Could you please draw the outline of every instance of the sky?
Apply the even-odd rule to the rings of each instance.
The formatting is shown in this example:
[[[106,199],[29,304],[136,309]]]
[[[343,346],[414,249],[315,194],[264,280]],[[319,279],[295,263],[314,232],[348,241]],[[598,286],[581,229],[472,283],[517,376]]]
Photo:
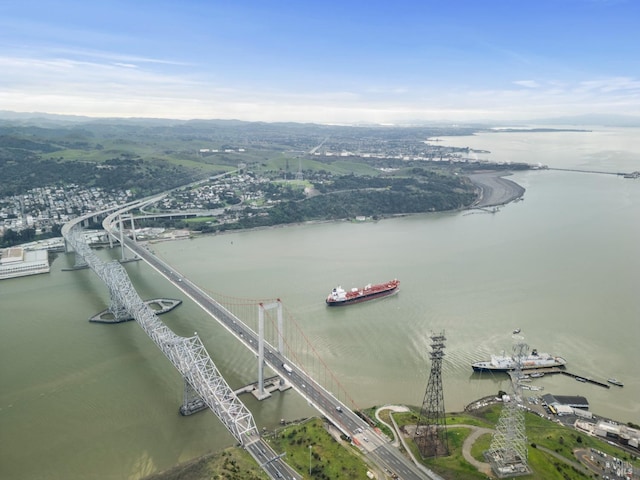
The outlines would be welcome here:
[[[523,121],[531,119],[591,114],[640,115],[640,0],[343,0],[301,1],[135,0],[0,0],[0,110],[111,117],[198,118],[276,122],[281,121],[345,124],[362,123],[400,124],[427,122]]]

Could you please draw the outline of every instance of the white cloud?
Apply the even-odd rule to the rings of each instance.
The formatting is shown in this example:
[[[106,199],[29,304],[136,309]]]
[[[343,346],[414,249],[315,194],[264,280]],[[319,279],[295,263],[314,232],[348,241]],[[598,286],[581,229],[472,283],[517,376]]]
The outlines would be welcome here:
[[[589,91],[598,91],[608,93],[619,91],[633,91],[640,92],[640,80],[627,77],[614,77],[608,78],[580,82],[580,85],[577,90],[582,92]]]
[[[398,85],[353,87],[353,81],[350,89],[306,92],[297,84],[295,92],[290,85],[264,86],[259,77],[245,80],[244,86],[224,78],[225,71],[208,77],[157,59],[143,59],[104,53],[85,58],[60,56],[52,58],[0,55],[0,104],[3,109],[98,116],[193,118],[237,118],[246,120],[344,123],[365,121],[383,123],[398,123],[415,120],[434,120],[471,121],[491,119],[500,120],[524,120],[532,117],[570,115],[584,113],[615,113],[636,114],[640,109],[640,80],[630,77],[587,79],[572,83],[562,80],[520,80],[512,82],[513,88],[477,90],[450,85],[438,91],[428,84],[419,89]]]
[[[107,60],[116,63],[145,64],[149,64],[181,66],[190,66],[191,64],[185,62],[172,60],[163,58],[129,55],[113,52],[89,49],[73,48],[50,47],[40,50],[41,53],[47,55],[91,59],[91,61]]]
[[[520,86],[530,88],[536,88],[540,87],[540,84],[534,80],[521,80],[519,81],[514,81],[513,83]]]

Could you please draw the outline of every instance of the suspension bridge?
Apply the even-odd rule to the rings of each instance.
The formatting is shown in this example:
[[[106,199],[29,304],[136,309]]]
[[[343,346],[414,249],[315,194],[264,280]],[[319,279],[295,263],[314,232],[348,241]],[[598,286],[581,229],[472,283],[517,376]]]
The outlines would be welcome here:
[[[287,315],[286,329],[282,302],[239,299],[230,297],[216,299],[150,251],[146,246],[136,241],[132,211],[158,201],[160,196],[76,219],[64,225],[62,232],[69,250],[76,253],[76,266],[88,266],[106,284],[110,295],[109,309],[115,320],[133,318],[184,378],[184,394],[181,412],[189,414],[204,407],[210,409],[238,442],[272,478],[301,479],[301,475],[287,465],[282,455],[277,455],[261,437],[252,415],[220,373],[197,334],[190,337],[180,337],[170,330],[138,295],[121,263],[117,261],[103,262],[91,249],[84,239],[80,225],[91,216],[107,215],[102,224],[111,241],[120,242],[123,260],[126,249],[145,262],[172,283],[257,356],[258,381],[254,395],[261,400],[270,396],[264,385],[264,367],[267,366],[281,378],[279,385],[281,391],[292,387],[344,434],[358,444],[371,461],[402,479],[440,478],[423,466],[411,463],[367,421],[354,412],[359,408],[317,354],[291,315]],[[131,221],[132,237],[125,236],[125,223]],[[343,403],[332,391],[337,391],[348,403]],[[331,385],[330,390],[317,381],[321,377],[325,385]]]

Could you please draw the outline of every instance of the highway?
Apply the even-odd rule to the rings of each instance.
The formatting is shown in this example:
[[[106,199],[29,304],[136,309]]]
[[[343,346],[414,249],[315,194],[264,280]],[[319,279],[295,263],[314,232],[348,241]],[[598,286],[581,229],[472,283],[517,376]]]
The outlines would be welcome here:
[[[278,455],[261,437],[259,440],[246,445],[246,449],[256,461],[273,479],[302,480],[302,476],[285,463],[285,457]]]
[[[315,408],[328,419],[341,431],[360,445],[364,454],[383,469],[405,480],[418,480],[427,478],[439,480],[439,476],[422,467],[418,468],[384,437],[333,395],[271,345],[265,343],[264,354],[264,363],[283,378]],[[253,353],[259,355],[258,335],[239,319],[187,278],[157,257],[145,246],[127,237],[123,237],[124,246],[161,274],[217,321]],[[261,438],[246,445],[247,449],[260,465],[275,478],[300,479],[300,475],[296,473],[280,458],[276,458],[276,455]],[[113,230],[121,210],[105,218],[103,226],[115,240],[121,241],[117,232]],[[136,207],[130,206],[125,210],[129,210]],[[284,369],[285,363],[290,368]]]

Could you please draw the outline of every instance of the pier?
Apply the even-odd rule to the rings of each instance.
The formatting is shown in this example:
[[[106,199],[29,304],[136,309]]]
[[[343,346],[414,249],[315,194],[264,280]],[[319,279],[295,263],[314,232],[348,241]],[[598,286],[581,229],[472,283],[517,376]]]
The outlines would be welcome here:
[[[631,173],[619,172],[596,171],[592,170],[577,169],[561,168],[557,168],[549,167],[548,170],[561,171],[570,172],[585,173],[600,174],[611,175],[622,176],[626,178],[638,178],[633,176],[635,172]]]
[[[547,367],[545,368],[533,368],[522,371],[523,375],[526,375],[526,381],[530,381],[531,378],[541,377],[544,375],[559,374],[559,373],[573,378],[584,383],[588,383],[609,389],[610,385],[606,381],[602,381],[590,378],[590,377],[573,373],[558,367]],[[519,379],[515,377],[515,371],[509,371],[512,382],[518,381],[522,382],[523,378]],[[526,386],[523,389],[533,390],[537,389]]]
[[[580,381],[584,383],[589,383],[609,389],[611,387],[608,383],[597,380],[587,377],[580,375],[575,374],[567,371],[561,371],[562,374],[572,377],[578,381]]]

